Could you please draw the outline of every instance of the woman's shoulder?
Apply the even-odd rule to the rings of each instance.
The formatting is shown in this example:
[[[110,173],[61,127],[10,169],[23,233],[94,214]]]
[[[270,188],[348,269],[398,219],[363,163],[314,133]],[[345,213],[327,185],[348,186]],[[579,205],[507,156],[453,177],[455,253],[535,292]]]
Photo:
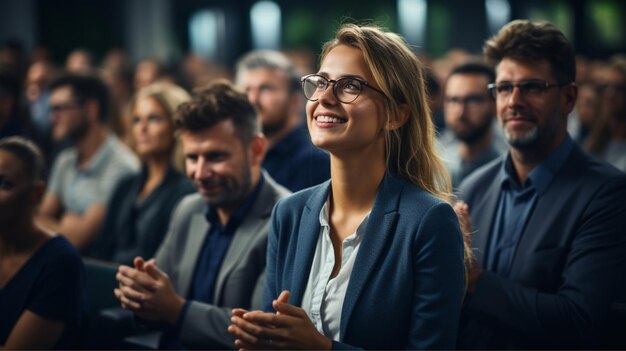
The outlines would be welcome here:
[[[449,203],[442,199],[416,185],[404,179],[397,177],[393,177],[393,181],[400,185],[398,188],[400,189],[399,204],[398,209],[402,212],[407,211],[411,213],[423,213],[434,207],[450,207]]]
[[[82,261],[80,254],[74,246],[62,235],[56,235],[44,243],[33,258],[37,260],[37,262],[45,266],[49,266],[54,263],[63,265],[64,264],[76,264],[80,265]]]

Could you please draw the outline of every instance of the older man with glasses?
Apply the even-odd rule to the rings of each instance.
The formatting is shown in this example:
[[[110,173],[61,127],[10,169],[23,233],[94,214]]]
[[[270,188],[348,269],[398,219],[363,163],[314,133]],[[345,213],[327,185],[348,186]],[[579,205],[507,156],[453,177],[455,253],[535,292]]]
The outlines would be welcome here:
[[[303,102],[298,73],[293,65],[287,57],[279,52],[267,50],[257,50],[249,53],[242,57],[237,65],[236,80],[238,86],[246,92],[248,99],[255,109],[261,121],[263,132],[269,142],[269,148],[263,162],[263,168],[279,183],[292,191],[296,191],[316,185],[329,179],[330,175],[329,157],[326,153],[312,145],[306,125],[301,115],[303,111]]]
[[[478,170],[461,184],[459,195],[466,202],[455,205],[467,233],[472,232],[476,261],[469,271],[469,291],[462,316],[458,347],[463,348],[529,349],[534,348],[598,348],[612,346],[618,333],[612,333],[624,319],[614,319],[615,307],[626,299],[626,237],[623,232],[626,225],[626,175],[583,152],[572,140],[566,130],[567,116],[573,109],[577,96],[577,88],[574,83],[575,63],[572,45],[556,27],[546,22],[513,21],[485,44],[485,54],[496,66],[496,81],[488,86],[495,96],[498,119],[510,148],[507,156]]]

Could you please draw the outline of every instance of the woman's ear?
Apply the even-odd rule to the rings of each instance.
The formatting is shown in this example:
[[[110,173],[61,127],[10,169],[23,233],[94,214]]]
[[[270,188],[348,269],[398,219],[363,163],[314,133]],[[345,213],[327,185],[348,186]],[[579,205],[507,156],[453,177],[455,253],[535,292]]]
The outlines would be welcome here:
[[[407,122],[409,115],[409,107],[407,103],[398,105],[397,111],[397,115],[391,117],[387,124],[386,129],[390,131],[396,130],[403,126]]]

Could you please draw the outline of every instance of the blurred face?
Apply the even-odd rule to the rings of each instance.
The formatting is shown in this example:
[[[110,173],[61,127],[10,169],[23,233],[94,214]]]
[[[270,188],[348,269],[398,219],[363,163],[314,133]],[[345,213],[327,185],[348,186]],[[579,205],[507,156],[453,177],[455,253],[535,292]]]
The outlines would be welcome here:
[[[138,64],[136,68],[134,79],[135,89],[138,90],[151,84],[155,82],[158,78],[159,71],[159,67],[157,63],[149,61],[145,61]]]
[[[620,70],[614,69],[608,69],[602,76],[602,78],[598,86],[599,88],[601,101],[602,111],[604,115],[613,118],[622,119],[626,119],[626,76]]]
[[[444,108],[446,125],[453,131],[457,138],[466,143],[470,144],[483,139],[491,128],[491,124],[495,114],[495,103],[487,89],[488,79],[485,75],[477,74],[453,74],[448,80],[445,89]]]
[[[132,131],[136,146],[136,152],[142,157],[159,156],[168,155],[172,148],[174,142],[173,127],[164,108],[155,98],[147,97],[138,100],[135,105],[132,120]]]
[[[350,103],[343,103],[337,100],[333,93],[333,84],[329,84],[326,90],[322,92],[317,101],[308,101],[306,106],[308,127],[313,144],[332,153],[372,152],[372,155],[378,155],[384,148],[384,97],[379,93],[365,85],[357,98]],[[375,88],[380,88],[375,85],[373,76],[365,62],[362,52],[358,49],[344,45],[339,45],[331,50],[323,60],[318,74],[330,80],[337,80],[344,77],[352,77],[366,81]]]
[[[598,111],[599,103],[599,96],[596,90],[590,85],[584,85],[579,87],[579,95],[576,103],[577,117],[581,124],[588,127],[591,127]]]
[[[30,176],[25,173],[23,167],[22,163],[13,153],[0,149],[0,227],[17,221],[31,214],[35,204],[32,199],[33,183]]]
[[[74,96],[72,90],[69,86],[61,86],[52,91],[50,97],[50,112],[51,116],[53,139],[58,140],[69,139],[73,141],[79,140],[88,130],[88,121],[83,107]]]
[[[66,63],[66,70],[73,72],[83,72],[87,71],[91,69],[91,61],[88,54],[78,51],[74,52],[68,56]]]
[[[504,131],[505,138],[512,147],[519,149],[535,148],[546,149],[559,144],[565,136],[567,114],[572,110],[576,97],[576,88],[571,85],[562,87],[553,86],[537,93],[537,91],[524,93],[516,86],[508,96],[498,95],[496,99],[498,119]],[[506,83],[517,84],[524,81],[537,80],[544,81],[550,84],[558,83],[551,72],[551,68],[547,60],[531,63],[519,61],[508,57],[503,59],[497,67],[496,72],[497,76],[496,83]]]
[[[253,69],[243,72],[238,78],[238,85],[246,92],[248,99],[255,109],[262,123],[263,132],[268,136],[272,135],[283,130],[288,124],[291,111],[292,100],[293,98],[289,91],[287,74],[279,70],[263,69]]]
[[[185,131],[182,135],[182,139],[187,176],[191,179],[198,190],[208,204],[220,208],[230,208],[238,206],[245,198],[252,186],[252,172],[258,172],[258,167],[262,158],[262,152],[260,158],[253,148],[245,145],[237,136],[234,124],[231,120],[225,120],[212,127],[196,132]]]

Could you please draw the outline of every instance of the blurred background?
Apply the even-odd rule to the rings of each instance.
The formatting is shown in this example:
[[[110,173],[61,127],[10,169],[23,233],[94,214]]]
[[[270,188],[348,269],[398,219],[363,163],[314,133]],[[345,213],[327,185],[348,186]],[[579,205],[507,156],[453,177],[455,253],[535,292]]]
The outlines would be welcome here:
[[[478,54],[485,39],[510,20],[520,18],[551,21],[564,31],[574,44],[578,53],[590,59],[603,59],[626,50],[626,2],[618,0],[367,0],[338,1],[334,0],[299,1],[279,0],[105,0],[0,0],[0,43],[20,45],[24,55],[44,57],[62,66],[69,54],[77,48],[85,48],[99,64],[115,48],[133,65],[146,58],[155,59],[167,66],[175,64],[191,53],[230,69],[237,58],[247,51],[257,48],[281,49],[301,55],[304,61],[307,53],[317,55],[322,42],[330,38],[343,19],[371,20],[403,35],[419,53],[434,58],[444,57],[454,49],[460,49],[472,54]]]

